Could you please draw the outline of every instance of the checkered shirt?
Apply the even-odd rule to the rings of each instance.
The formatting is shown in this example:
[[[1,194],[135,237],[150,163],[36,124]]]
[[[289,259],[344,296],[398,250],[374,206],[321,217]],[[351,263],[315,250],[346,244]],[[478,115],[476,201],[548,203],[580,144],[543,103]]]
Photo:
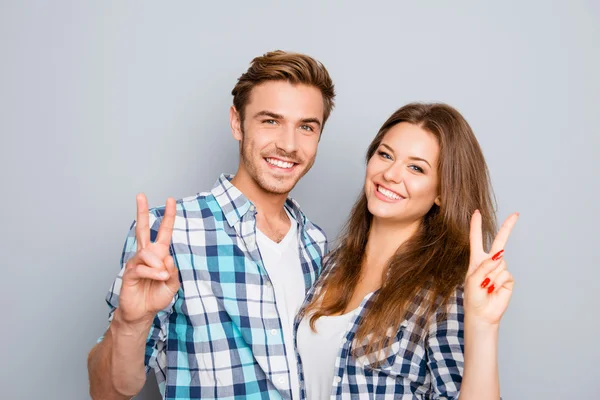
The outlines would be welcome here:
[[[281,323],[275,301],[275,293],[263,264],[256,240],[256,208],[231,182],[229,176],[221,175],[211,191],[177,201],[177,212],[170,250],[179,271],[181,287],[168,307],[157,314],[147,340],[145,358],[146,370],[154,369],[163,399],[291,399],[292,391]],[[306,292],[312,285],[321,271],[321,260],[326,250],[326,238],[324,232],[306,218],[295,201],[289,198],[284,206],[298,223],[299,248]],[[125,242],[121,262],[122,268],[136,252],[135,221]],[[123,268],[107,295],[111,321],[119,299]],[[164,206],[150,210],[151,239],[155,240],[165,210]]]
[[[440,309],[432,319],[433,321],[427,329],[422,328],[423,324],[419,324],[411,311],[419,307],[420,296],[416,296],[409,308],[409,317],[402,322],[397,332],[387,332],[393,339],[390,345],[379,353],[366,354],[362,350],[366,347],[354,340],[359,324],[369,307],[373,305],[375,292],[368,295],[363,299],[349,325],[345,335],[341,341],[335,364],[335,372],[329,399],[404,399],[443,399],[454,400],[458,399],[464,364],[464,324],[463,291],[460,287],[451,296],[446,315]],[[296,334],[306,306],[314,297],[319,295],[324,281],[333,269],[328,266],[308,295],[295,321],[294,342],[297,350]],[[298,355],[298,367],[300,376],[301,398],[306,398],[301,358]]]

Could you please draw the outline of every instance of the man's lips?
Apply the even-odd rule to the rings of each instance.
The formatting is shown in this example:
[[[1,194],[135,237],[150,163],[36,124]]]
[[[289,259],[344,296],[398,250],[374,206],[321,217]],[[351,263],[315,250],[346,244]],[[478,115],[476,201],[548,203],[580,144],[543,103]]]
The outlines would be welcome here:
[[[293,169],[294,166],[298,164],[294,161],[281,159],[282,158],[270,157],[264,157],[265,160],[269,166],[276,168],[285,170],[289,170]]]

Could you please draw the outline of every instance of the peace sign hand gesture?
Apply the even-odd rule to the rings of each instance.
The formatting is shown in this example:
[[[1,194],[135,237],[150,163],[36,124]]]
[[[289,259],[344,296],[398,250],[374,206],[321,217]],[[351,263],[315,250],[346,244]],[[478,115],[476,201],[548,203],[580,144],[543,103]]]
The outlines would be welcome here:
[[[149,213],[147,200],[145,194],[138,194],[136,198],[137,204],[137,216],[136,229],[137,253],[127,262],[123,276],[118,308],[121,320],[127,324],[150,323],[158,312],[168,306],[179,289],[180,285],[177,269],[169,252],[176,213],[175,200],[171,198],[167,199],[164,217],[160,225],[156,241],[152,243],[150,239]]]
[[[470,261],[465,284],[464,305],[465,315],[474,320],[492,325],[497,325],[508,306],[514,284],[513,276],[507,269],[503,254],[505,245],[512,230],[517,221],[519,214],[514,212],[505,221],[498,232],[494,240],[489,254],[484,251],[482,235],[482,218],[480,212],[476,210],[472,215],[470,233]]]

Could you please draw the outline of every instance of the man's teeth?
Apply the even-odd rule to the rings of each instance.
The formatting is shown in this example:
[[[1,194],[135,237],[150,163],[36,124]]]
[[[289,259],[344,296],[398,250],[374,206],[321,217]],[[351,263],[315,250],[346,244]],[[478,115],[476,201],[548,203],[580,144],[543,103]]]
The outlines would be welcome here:
[[[384,188],[380,186],[377,187],[378,192],[382,193],[384,196],[394,200],[399,200],[401,197],[395,193]]]
[[[267,162],[271,164],[272,165],[282,168],[288,169],[294,166],[294,163],[290,162],[286,162],[279,160],[268,158],[266,158]]]

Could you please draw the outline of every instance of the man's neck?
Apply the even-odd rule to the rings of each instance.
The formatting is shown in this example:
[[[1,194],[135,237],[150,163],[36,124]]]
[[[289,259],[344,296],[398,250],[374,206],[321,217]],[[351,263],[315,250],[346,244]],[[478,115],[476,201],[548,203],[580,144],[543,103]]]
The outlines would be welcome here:
[[[235,176],[232,178],[231,183],[247,197],[255,206],[257,210],[257,228],[275,242],[279,242],[287,232],[290,226],[290,222],[284,210],[284,204],[287,198],[287,193],[283,194],[276,194],[267,192],[258,185],[243,169],[239,169]]]
[[[265,217],[270,219],[280,217],[285,214],[283,208],[283,206],[287,198],[287,194],[278,194],[270,193],[261,188],[241,167],[230,182],[246,196]]]

